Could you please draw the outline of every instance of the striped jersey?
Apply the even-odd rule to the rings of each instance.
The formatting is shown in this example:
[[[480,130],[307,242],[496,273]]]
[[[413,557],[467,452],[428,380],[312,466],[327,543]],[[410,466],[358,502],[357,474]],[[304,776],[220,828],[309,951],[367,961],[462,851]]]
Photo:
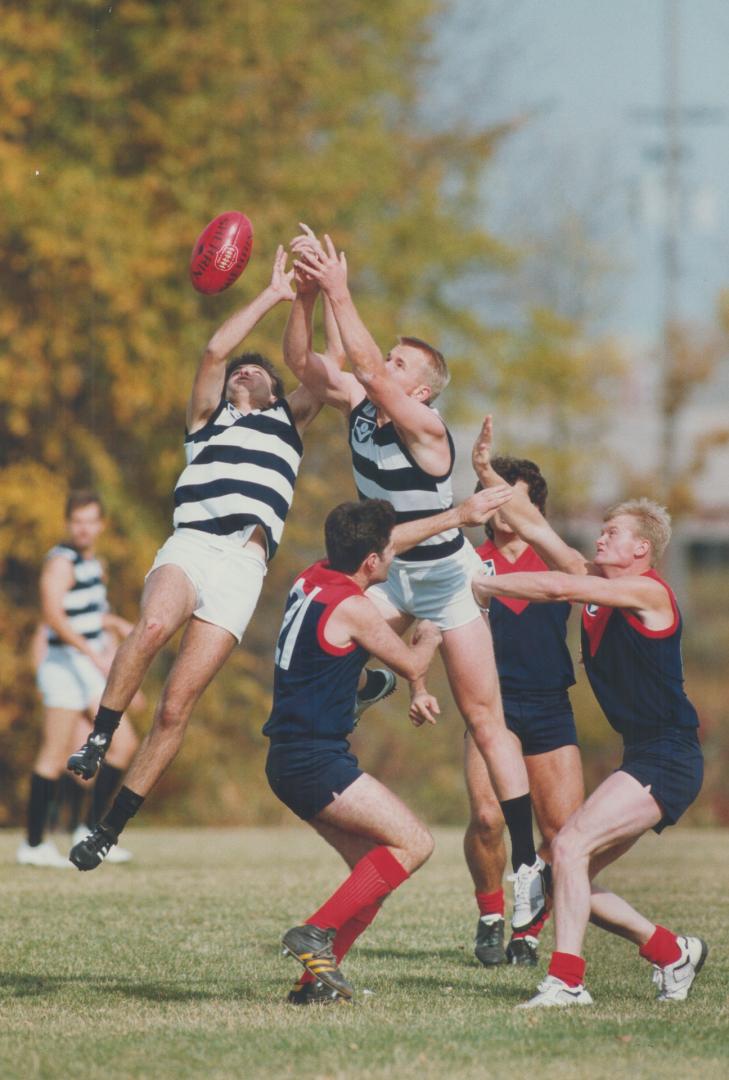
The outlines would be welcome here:
[[[74,632],[87,639],[92,640],[100,638],[103,633],[103,615],[108,610],[106,586],[104,581],[102,565],[97,558],[85,558],[72,546],[62,543],[52,548],[45,558],[61,556],[69,560],[73,566],[74,582],[63,598],[63,608]],[[47,639],[49,645],[63,645],[64,643],[51,627],[47,627]]]
[[[280,541],[286,516],[290,508],[303,448],[288,402],[282,398],[272,406],[243,415],[229,402],[224,400],[202,428],[185,437],[185,451],[187,464],[177,481],[174,494],[174,525],[176,529],[195,529],[208,534],[245,542],[253,526],[260,525],[265,533],[269,558],[273,557]]]
[[[674,617],[671,627],[660,631],[649,630],[631,611],[594,604],[585,604],[582,619],[582,654],[586,673],[599,704],[613,728],[622,735],[626,745],[660,736],[673,729],[694,730],[699,726],[697,714],[684,689],[681,649],[682,620],[673,592],[653,569],[645,573],[666,588],[670,598]]]
[[[275,668],[272,711],[262,731],[274,741],[322,738],[345,738],[354,728],[354,706],[358,680],[369,654],[362,646],[354,642],[342,648],[328,643],[324,634],[327,622],[338,605],[350,596],[362,596],[362,591],[347,574],[331,570],[326,562],[319,562],[305,570],[296,580],[289,594],[275,654]]]
[[[451,508],[453,501],[451,477],[455,456],[454,444],[449,431],[445,428],[450,450],[450,467],[443,476],[431,476],[418,465],[399,436],[392,421],[378,427],[376,406],[366,398],[351,412],[349,438],[355,483],[360,499],[384,499],[393,505],[397,524],[425,518]],[[459,550],[465,543],[460,529],[452,528],[431,537],[397,557],[409,561],[423,561],[444,558]]]

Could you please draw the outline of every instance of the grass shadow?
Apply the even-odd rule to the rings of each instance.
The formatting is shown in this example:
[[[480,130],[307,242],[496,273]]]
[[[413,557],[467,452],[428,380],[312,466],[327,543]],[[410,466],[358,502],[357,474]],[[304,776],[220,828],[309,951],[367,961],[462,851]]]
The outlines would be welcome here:
[[[96,977],[86,975],[60,976],[33,975],[21,972],[2,972],[0,976],[0,990],[7,999],[17,998],[50,997],[69,989],[82,988],[102,996],[123,996],[128,998],[159,1003],[209,1001],[259,1001],[262,995],[260,990],[243,984],[239,987],[232,988],[192,986],[170,981],[158,981],[136,982],[130,979],[106,976]]]

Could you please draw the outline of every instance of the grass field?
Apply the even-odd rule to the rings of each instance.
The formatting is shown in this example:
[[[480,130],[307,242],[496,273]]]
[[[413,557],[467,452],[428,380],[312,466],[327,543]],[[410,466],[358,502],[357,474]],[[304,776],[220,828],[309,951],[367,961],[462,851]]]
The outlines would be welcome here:
[[[0,833],[0,860],[3,864],[0,981],[0,1076],[5,1080],[40,1078],[299,1078],[546,1078],[717,1078],[729,1075],[729,975],[726,897],[729,893],[729,833],[680,829],[646,839],[604,878],[659,922],[706,937],[712,951],[688,1003],[656,1004],[648,966],[630,945],[591,928],[587,942],[588,984],[597,1004],[590,1010],[515,1012],[545,968],[483,970],[472,957],[471,942],[477,916],[456,830],[439,830],[432,861],[394,896],[344,967],[356,987],[374,991],[354,1007],[293,1008],[282,1001],[299,967],[279,952],[281,932],[307,915],[344,875],[343,865],[306,827],[275,830],[129,830],[136,861],[127,866],[104,866],[91,874],[17,867],[13,862],[18,833]],[[545,958],[551,944],[550,928],[544,932]]]

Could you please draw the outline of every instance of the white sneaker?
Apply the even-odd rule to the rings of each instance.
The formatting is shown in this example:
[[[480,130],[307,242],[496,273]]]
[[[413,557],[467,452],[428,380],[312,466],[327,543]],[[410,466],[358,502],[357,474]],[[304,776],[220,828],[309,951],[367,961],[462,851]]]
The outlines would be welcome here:
[[[132,852],[118,845],[114,845],[110,849],[104,861],[111,864],[121,864],[129,862],[133,857]],[[86,825],[79,825],[74,831],[72,835],[72,847],[84,840],[90,835],[92,830]]]
[[[528,929],[545,912],[546,897],[543,872],[546,864],[538,855],[535,862],[531,867],[523,863],[516,873],[509,875],[508,880],[514,882],[514,903],[511,924],[514,931],[519,932]]]
[[[681,1001],[686,999],[696,977],[701,970],[708,954],[708,947],[704,941],[697,937],[679,936],[677,940],[682,954],[675,962],[662,968],[654,968],[653,981],[658,987],[657,1001]]]
[[[548,974],[539,986],[537,994],[528,1001],[517,1006],[520,1009],[525,1009],[539,1007],[561,1007],[577,1005],[593,1005],[593,999],[582,983],[576,987],[569,987],[564,981]]]
[[[16,854],[16,859],[19,864],[38,867],[49,867],[63,869],[73,867],[67,858],[63,856],[51,841],[47,841],[35,846],[31,846],[25,841],[19,847]]]

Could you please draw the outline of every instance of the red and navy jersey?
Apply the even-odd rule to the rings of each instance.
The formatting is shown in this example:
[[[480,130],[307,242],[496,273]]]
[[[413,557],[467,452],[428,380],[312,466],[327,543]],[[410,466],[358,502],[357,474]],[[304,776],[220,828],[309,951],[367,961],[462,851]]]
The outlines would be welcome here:
[[[643,575],[658,581],[669,593],[674,617],[671,626],[661,631],[649,630],[629,610],[592,604],[585,605],[582,617],[582,649],[585,668],[597,700],[611,725],[621,734],[628,745],[644,739],[657,737],[669,730],[698,728],[698,717],[684,690],[681,648],[682,619],[673,592],[653,569]]]
[[[327,622],[338,605],[348,597],[363,595],[361,590],[346,574],[331,570],[323,560],[311,566],[298,576],[289,594],[276,648],[273,701],[271,713],[262,732],[273,739],[343,738],[353,730],[355,698],[358,680],[369,654],[364,648],[354,642],[342,649],[325,641],[324,633]]]
[[[571,607],[570,602],[533,603],[528,600],[494,596],[490,601],[489,616],[500,683],[503,695],[560,691],[572,686],[575,681],[573,665],[566,642],[566,629]],[[528,546],[515,562],[509,561],[489,539],[476,549],[486,573],[491,575],[521,572],[546,571],[548,567],[532,548]]]

